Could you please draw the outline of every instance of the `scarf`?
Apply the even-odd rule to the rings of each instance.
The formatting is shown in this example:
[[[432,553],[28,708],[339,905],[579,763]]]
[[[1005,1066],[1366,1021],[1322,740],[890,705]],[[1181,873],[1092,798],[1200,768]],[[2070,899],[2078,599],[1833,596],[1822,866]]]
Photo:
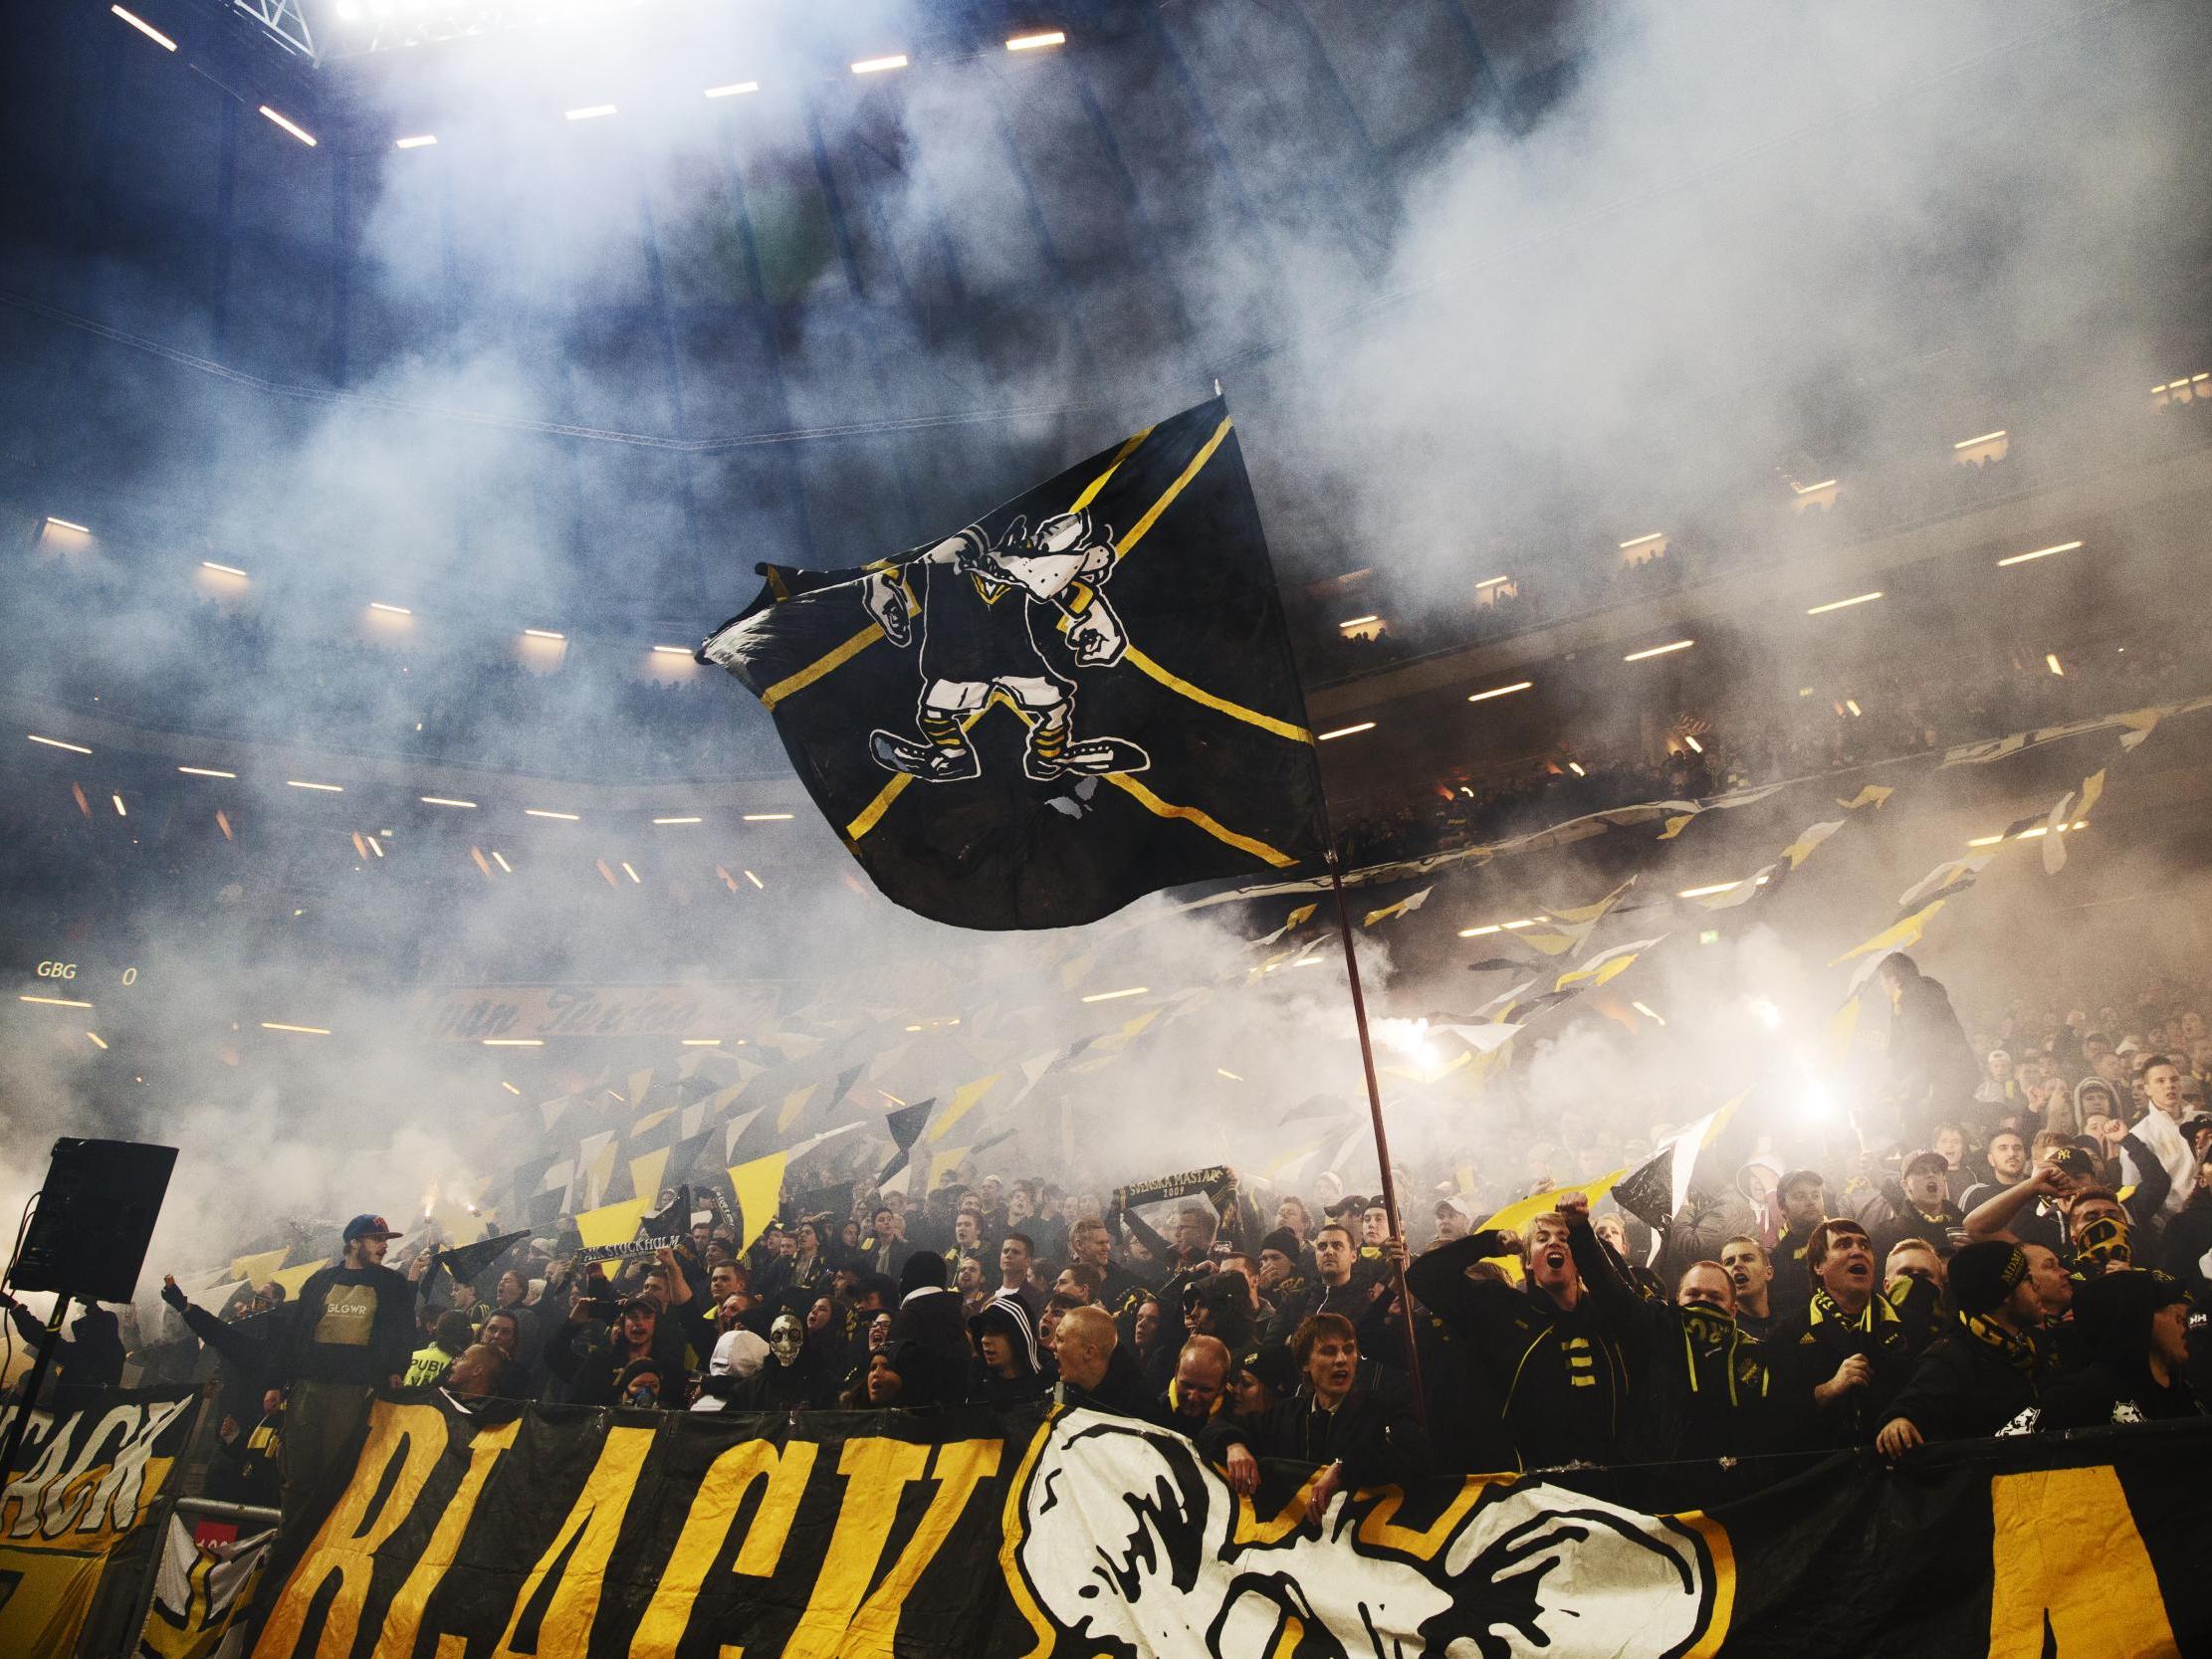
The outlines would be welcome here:
[[[2032,1385],[2037,1379],[2040,1358],[2032,1336],[2015,1333],[1988,1317],[1980,1315],[1962,1316],[1960,1323],[1970,1339],[1995,1350]]]
[[[1872,1295],[1865,1310],[1856,1318],[1845,1313],[1825,1288],[1817,1288],[1812,1295],[1809,1321],[1810,1325],[1835,1324],[1873,1336],[1880,1340],[1886,1340],[1889,1334],[1884,1328],[1901,1326],[1901,1322],[1894,1308],[1880,1294]]]

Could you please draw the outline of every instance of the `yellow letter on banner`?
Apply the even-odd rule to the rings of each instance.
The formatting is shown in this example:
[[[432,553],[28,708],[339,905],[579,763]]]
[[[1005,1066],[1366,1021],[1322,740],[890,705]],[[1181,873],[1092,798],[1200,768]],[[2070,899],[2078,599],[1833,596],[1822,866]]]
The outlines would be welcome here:
[[[373,1569],[372,1556],[408,1515],[448,1442],[445,1420],[439,1408],[376,1402],[371,1407],[370,1430],[355,1471],[278,1599],[254,1651],[258,1658],[282,1659],[296,1652],[306,1612],[334,1574],[337,1588],[324,1617],[315,1649],[316,1659],[341,1659],[350,1652]],[[372,1518],[368,1512],[395,1459],[405,1457],[387,1500]]]
[[[897,1514],[904,1487],[922,1478],[930,1455],[928,1446],[882,1437],[848,1440],[839,1459],[839,1471],[846,1479],[846,1487],[824,1560],[805,1609],[783,1651],[783,1659],[844,1659],[848,1629],[873,1577]]]
[[[943,1544],[969,1502],[978,1484],[996,1473],[1003,1442],[994,1439],[946,1443],[937,1448],[932,1473],[939,1486],[915,1532],[893,1566],[859,1609],[841,1651],[842,1659],[892,1659],[900,1614],[909,1592]]]
[[[1996,1476],[1992,1479],[1993,1566],[1989,1659],[2041,1659],[2048,1651],[2061,1659],[2149,1659],[2178,1652],[2151,1562],[2114,1470],[2109,1465]],[[2044,1645],[2047,1620],[2053,1646]]]
[[[610,1428],[598,1458],[566,1518],[524,1582],[492,1659],[535,1659],[539,1655],[583,1653],[598,1603],[605,1571],[641,1469],[655,1436],[651,1428]],[[550,1570],[566,1559],[531,1647],[519,1653],[514,1646],[520,1623],[533,1604]]]
[[[470,1444],[470,1464],[456,1492],[444,1507],[432,1536],[388,1607],[371,1659],[409,1659],[428,1597],[456,1557],[460,1544],[489,1476],[501,1455],[512,1447],[523,1421],[519,1419],[478,1432]]]
[[[673,1659],[709,1569],[755,1481],[765,1476],[769,1485],[731,1567],[733,1571],[761,1577],[774,1573],[819,1449],[815,1442],[794,1441],[780,1449],[767,1440],[751,1440],[728,1448],[714,1460],[696,1493],[679,1538],[634,1635],[629,1659]]]

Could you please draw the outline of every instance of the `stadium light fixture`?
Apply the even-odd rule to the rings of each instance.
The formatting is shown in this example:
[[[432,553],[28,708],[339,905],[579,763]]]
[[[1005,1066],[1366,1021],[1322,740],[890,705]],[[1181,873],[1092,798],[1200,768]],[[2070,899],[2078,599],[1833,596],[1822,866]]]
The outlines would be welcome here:
[[[1691,639],[1683,639],[1666,644],[1629,653],[1622,659],[1626,663],[1633,663],[1654,658],[1693,647],[1695,641]]]
[[[439,141],[435,134],[417,134],[401,137],[395,140],[395,147],[404,150],[435,146]]]
[[[91,534],[89,526],[49,515],[46,518],[46,523],[50,526],[84,534]]]
[[[26,1003],[63,1007],[88,1009],[94,1006],[93,1002],[76,999],[68,999],[24,993],[19,995],[19,1000]]]
[[[1862,708],[1855,699],[1847,699],[1845,705],[1846,709],[1853,718],[1860,718],[1864,715]]]
[[[2008,431],[2004,428],[1953,444],[1954,451],[1961,451],[2008,437]]]
[[[479,805],[475,801],[449,797],[422,796],[417,798],[424,803],[454,808],[475,809]]]
[[[679,1040],[682,1046],[693,1046],[712,1047],[721,1045],[723,1039],[712,1037],[692,1037]]]
[[[1522,930],[1549,920],[1548,916],[1537,916],[1512,921],[1502,924],[1488,925],[1459,931],[1459,937],[1476,937],[1492,935],[1501,932]]]
[[[201,560],[201,567],[218,573],[245,579],[249,574],[241,568],[209,560]]]
[[[757,874],[749,869],[744,869],[742,872],[748,881],[759,890],[765,890],[765,884]]]
[[[1485,701],[1531,689],[1534,682],[1525,680],[1469,695],[1467,700],[1471,703]]]
[[[117,3],[110,8],[111,13],[163,49],[172,53],[177,50],[177,44],[164,34]]]
[[[2063,681],[2066,677],[2066,665],[2059,661],[2059,654],[2055,651],[2046,651],[2043,655],[2043,666],[2058,676]]]
[[[1585,777],[1589,774],[1580,762],[1572,759],[1567,762],[1570,771],[1577,777]]]
[[[670,816],[653,818],[652,823],[656,826],[696,825],[704,821],[700,816]]]
[[[1323,732],[1318,735],[1316,741],[1328,741],[1370,730],[1376,728],[1377,722],[1369,721]]]
[[[180,774],[225,779],[235,779],[238,774],[233,771],[220,769],[185,765],[179,765],[176,769]]]
[[[34,733],[26,733],[28,740],[45,746],[49,746],[88,756],[94,752],[90,747]]]
[[[1997,567],[2007,567],[2081,548],[2085,544],[2080,539],[2067,542],[2001,558],[1996,561]]]
[[[718,99],[749,95],[760,91],[760,83],[749,81],[705,89],[704,96],[709,99]]]
[[[501,851],[494,849],[492,855],[493,859],[500,867],[503,872],[512,875],[514,871],[512,866]]]
[[[657,644],[651,648],[654,654],[680,656],[688,659],[693,657],[694,653],[690,648],[675,645]]]
[[[88,1030],[85,1035],[95,1046],[104,1051],[109,1049],[110,1045],[95,1032]]]
[[[525,809],[525,815],[538,818],[571,822],[580,821],[580,814],[547,809]]]
[[[1809,607],[1805,613],[1809,616],[1816,616],[1880,600],[1886,595],[1881,591],[1878,590],[1851,597]]]
[[[1636,548],[1663,540],[1666,536],[1664,531],[1647,533],[1619,543],[1619,548],[1624,551],[1630,551]]]
[[[1692,752],[1700,754],[1704,752],[1703,746],[1694,734],[1685,734],[1684,739],[1685,744]]]
[[[501,1080],[501,1087],[513,1095],[520,1096],[523,1092],[509,1081]]]
[[[371,611],[405,617],[412,615],[411,609],[386,602],[373,601],[367,606]]]
[[[560,632],[538,628],[527,628],[522,631],[529,637],[553,641],[565,641],[565,635]]]
[[[331,1029],[284,1022],[261,1021],[260,1024],[263,1029],[297,1034],[320,1035],[332,1035]]]
[[[1067,38],[1064,32],[1050,29],[1010,38],[1005,43],[1005,49],[1010,53],[1047,49],[1065,44]]]
[[[270,105],[261,104],[258,111],[275,124],[308,146],[315,147],[318,143],[317,138],[306,129]]]
[[[909,67],[909,58],[903,54],[893,54],[857,61],[851,64],[850,70],[856,77],[899,70]]]
[[[1338,626],[1342,629],[1348,629],[1381,622],[1380,616],[1376,614],[1366,614],[1340,622]]]
[[[1150,987],[1141,985],[1086,995],[1079,999],[1084,1003],[1094,1003],[1119,999],[1146,993]]]
[[[743,822],[777,822],[790,820],[794,815],[788,812],[768,812],[743,814]]]
[[[111,793],[111,800],[117,817],[127,817],[127,812],[122,798],[119,793]]]
[[[641,885],[641,880],[630,863],[626,861],[622,861],[619,866],[634,884]]]
[[[545,1047],[545,1039],[517,1038],[492,1038],[481,1040],[483,1046],[507,1047]]]
[[[612,104],[606,104],[578,107],[564,111],[564,119],[573,122],[611,116],[618,112],[618,106]]]
[[[1733,891],[1742,885],[1742,881],[1729,881],[1680,891],[1676,897],[1682,899],[1692,899],[1716,895]]]
[[[1645,1003],[1641,1001],[1632,1001],[1632,1007],[1637,1011],[1662,1027],[1666,1025],[1665,1019]]]
[[[1475,583],[1475,590],[1478,592],[1507,583],[1512,579],[1509,575],[1498,575]]]
[[[305,790],[321,792],[343,792],[343,786],[307,780],[293,780],[287,779],[287,786]]]

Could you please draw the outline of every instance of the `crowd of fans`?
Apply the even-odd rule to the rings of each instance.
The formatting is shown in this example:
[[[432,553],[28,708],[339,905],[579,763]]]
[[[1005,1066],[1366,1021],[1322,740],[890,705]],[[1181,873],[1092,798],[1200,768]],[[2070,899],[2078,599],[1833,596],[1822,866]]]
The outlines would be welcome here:
[[[1858,1447],[1896,1459],[1923,1442],[2194,1416],[2212,1352],[2194,1341],[2198,1301],[2212,1294],[2212,1029],[2205,1010],[2163,982],[2123,1006],[2012,1009],[1970,1038],[1941,987],[1900,954],[1878,975],[1892,1001],[1884,1080],[1846,1151],[1827,1139],[1761,1148],[1720,1181],[1709,1159],[1662,1233],[1572,1188],[1515,1231],[1477,1226],[1496,1204],[1551,1189],[1559,1146],[1528,1145],[1522,1172],[1424,1181],[1398,1170],[1412,1248],[1382,1201],[1321,1174],[1307,1191],[1276,1190],[1232,1172],[1166,1215],[1034,1176],[948,1180],[919,1201],[858,1186],[850,1211],[781,1215],[742,1249],[741,1217],[711,1195],[683,1233],[626,1258],[595,1260],[566,1225],[458,1278],[426,1247],[386,1262],[397,1232],[370,1214],[343,1228],[342,1255],[289,1300],[272,1284],[211,1312],[164,1288],[185,1334],[138,1332],[94,1308],[59,1350],[61,1385],[203,1377],[221,1397],[212,1490],[246,1502],[296,1503],[333,1472],[377,1388],[441,1388],[464,1406],[515,1398],[633,1409],[720,1411],[865,1410],[1057,1399],[1183,1428],[1246,1492],[1263,1457],[1322,1467],[1315,1496],[1425,1471],[1693,1463],[1741,1484],[1808,1454]],[[1580,1148],[1593,1165],[1642,1147]]]

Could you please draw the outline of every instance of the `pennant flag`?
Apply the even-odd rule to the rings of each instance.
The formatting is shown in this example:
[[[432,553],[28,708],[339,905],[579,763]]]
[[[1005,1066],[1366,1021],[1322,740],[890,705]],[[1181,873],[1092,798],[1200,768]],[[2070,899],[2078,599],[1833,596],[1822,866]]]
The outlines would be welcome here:
[[[2084,781],[2081,792],[2081,797],[2074,810],[2077,820],[2085,820],[2102,794],[2107,772],[2101,768]]]
[[[1847,801],[1839,799],[1837,804],[1848,811],[1857,811],[1871,804],[1879,810],[1894,792],[1893,787],[1869,784],[1861,789],[1853,799]]]
[[[787,1156],[780,1150],[729,1168],[728,1172],[736,1198],[740,1219],[740,1253],[750,1249],[775,1217]]]
[[[2164,711],[2152,707],[2117,717],[2119,723],[2127,728],[2119,740],[2123,749],[2130,752],[2146,740],[2158,725]]]
[[[1362,926],[1372,927],[1382,920],[1409,915],[1423,907],[1434,890],[1434,887],[1422,889],[1390,906],[1368,912]]]
[[[640,1224],[642,1232],[648,1237],[668,1237],[689,1232],[693,1207],[692,1193],[687,1183],[675,1188],[668,1203],[643,1217]]]
[[[283,1288],[288,1300],[295,1300],[313,1275],[329,1264],[325,1261],[318,1260],[299,1264],[273,1272],[269,1279]]]
[[[823,1187],[811,1189],[794,1195],[789,1206],[793,1220],[824,1214],[829,1215],[832,1230],[850,1216],[857,1183],[850,1180]]]
[[[1914,906],[1928,899],[1964,890],[1972,885],[1973,879],[1991,860],[1992,854],[1982,853],[1940,863],[1896,901],[1899,908]]]
[[[724,1151],[723,1156],[727,1159],[735,1156],[735,1152],[746,1132],[763,1113],[766,1107],[757,1107],[724,1125]]]
[[[779,1135],[789,1130],[819,1088],[820,1084],[812,1084],[794,1091],[785,1098],[778,1112],[775,1127]]]
[[[1569,924],[1586,924],[1595,922],[1607,914],[1636,883],[1633,876],[1596,902],[1588,905],[1558,910],[1551,913],[1553,921]]]
[[[2057,875],[2066,862],[2065,836],[2062,832],[2069,821],[2070,815],[2077,793],[2069,789],[2054,805],[2045,821],[2041,858],[2046,875]]]
[[[1828,965],[1832,967],[1857,957],[1866,956],[1874,958],[1878,964],[1880,957],[1892,951],[1907,949],[1917,942],[1928,924],[1943,907],[1945,901],[1938,899],[1917,912],[1833,959]]]
[[[655,1074],[651,1067],[630,1073],[628,1077],[628,1104],[635,1110],[642,1108],[653,1081]]]
[[[933,1143],[942,1140],[945,1134],[977,1105],[1000,1079],[1003,1074],[995,1072],[963,1085],[952,1096],[945,1113],[929,1130],[928,1138]]]
[[[946,924],[983,929],[1069,927],[1098,919],[1159,888],[1289,867],[1320,856],[1328,843],[1312,739],[1257,513],[1225,405],[1217,397],[1091,458],[932,544],[834,574],[761,567],[767,583],[752,605],[701,644],[698,661],[730,669],[770,710],[802,782],[871,879],[891,900]]]
[[[594,1248],[623,1245],[632,1242],[647,1206],[647,1200],[635,1198],[578,1213],[574,1218],[583,1247]]]
[[[668,1163],[670,1152],[667,1146],[630,1159],[633,1196],[650,1202],[657,1200],[664,1171]]]
[[[1560,1196],[1567,1191],[1581,1191],[1593,1206],[1598,1203],[1627,1172],[1624,1168],[1581,1184],[1558,1187],[1529,1196],[1506,1206],[1482,1223],[1478,1231],[1505,1230],[1522,1233],[1536,1216],[1555,1210]],[[1493,1258],[1512,1280],[1518,1281],[1522,1276],[1522,1265],[1518,1257]]]
[[[1700,813],[1700,809],[1693,809],[1667,817],[1661,833],[1657,839],[1662,841],[1676,839]]]
[[[935,1104],[931,1098],[886,1114],[885,1125],[894,1140],[896,1150],[879,1177],[878,1186],[891,1180],[907,1167],[913,1145],[919,1138]]]
[[[1525,964],[1511,958],[1495,956],[1480,959],[1467,965],[1467,971],[1478,972],[1513,971],[1521,969]]]
[[[1620,1178],[1611,1193],[1616,1203],[1661,1235],[1686,1203],[1691,1176],[1698,1153],[1713,1142],[1748,1095],[1748,1090],[1714,1112],[1690,1124],[1662,1141],[1650,1158]]]
[[[1642,951],[1661,941],[1661,937],[1653,937],[1612,947],[1560,974],[1555,982],[1554,991],[1563,991],[1575,984],[1587,981],[1588,989],[1602,986],[1628,968]]]
[[[1292,910],[1283,925],[1272,933],[1255,941],[1260,944],[1274,943],[1301,926],[1314,915],[1318,907],[1317,903],[1309,903]]]
[[[1822,822],[1809,827],[1799,838],[1783,851],[1783,857],[1787,859],[1792,870],[1798,869],[1818,846],[1844,825],[1842,820]]]
[[[230,1263],[227,1278],[248,1281],[257,1288],[263,1284],[282,1266],[290,1252],[288,1246],[273,1250],[239,1257]]]
[[[508,1233],[437,1253],[435,1258],[457,1282],[478,1280],[510,1250],[530,1237],[528,1229]]]
[[[644,1115],[635,1122],[627,1139],[634,1141],[644,1138],[661,1125],[677,1115],[677,1107],[658,1108]]]
[[[957,1168],[974,1150],[973,1146],[963,1145],[938,1151],[932,1158],[927,1186],[928,1191],[935,1192],[944,1174]]]

